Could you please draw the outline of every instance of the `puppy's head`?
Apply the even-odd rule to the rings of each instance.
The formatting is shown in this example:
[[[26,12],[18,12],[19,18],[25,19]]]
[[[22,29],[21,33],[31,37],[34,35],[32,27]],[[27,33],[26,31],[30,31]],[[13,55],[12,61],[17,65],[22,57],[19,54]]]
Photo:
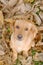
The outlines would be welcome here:
[[[19,41],[25,41],[30,37],[28,36],[33,36],[34,39],[35,36],[37,31],[36,27],[29,21],[28,23],[26,20],[16,20],[14,27],[14,38]]]

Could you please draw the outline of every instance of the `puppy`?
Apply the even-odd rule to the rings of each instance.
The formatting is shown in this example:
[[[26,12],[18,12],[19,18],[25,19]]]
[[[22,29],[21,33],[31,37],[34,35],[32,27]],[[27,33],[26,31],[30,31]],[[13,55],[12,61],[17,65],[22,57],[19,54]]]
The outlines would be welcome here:
[[[17,54],[21,52],[22,51],[24,51],[26,54],[28,51],[34,44],[32,44],[33,41],[37,33],[38,32],[36,27],[31,21],[23,20],[16,20],[15,23],[14,27],[14,31],[11,36],[11,40],[10,47],[12,48],[13,54],[13,60],[16,60],[17,58]]]

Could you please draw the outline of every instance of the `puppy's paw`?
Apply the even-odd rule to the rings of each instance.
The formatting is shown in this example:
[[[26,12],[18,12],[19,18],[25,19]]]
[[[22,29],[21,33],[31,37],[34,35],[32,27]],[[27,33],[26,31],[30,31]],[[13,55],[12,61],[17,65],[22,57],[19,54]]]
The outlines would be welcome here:
[[[28,51],[23,51],[23,55],[24,57],[28,57]]]

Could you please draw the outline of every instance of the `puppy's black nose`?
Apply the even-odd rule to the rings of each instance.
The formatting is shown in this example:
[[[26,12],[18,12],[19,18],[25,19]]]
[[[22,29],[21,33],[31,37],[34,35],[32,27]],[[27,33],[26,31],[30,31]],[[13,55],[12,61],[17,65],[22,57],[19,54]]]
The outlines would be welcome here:
[[[19,37],[17,38],[21,40],[22,39],[22,35],[20,33],[17,37]]]

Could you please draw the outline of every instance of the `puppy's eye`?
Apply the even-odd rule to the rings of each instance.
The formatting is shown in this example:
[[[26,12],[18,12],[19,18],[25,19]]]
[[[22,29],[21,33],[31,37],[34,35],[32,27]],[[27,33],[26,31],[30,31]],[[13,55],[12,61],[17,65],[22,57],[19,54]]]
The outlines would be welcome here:
[[[28,28],[25,28],[25,31],[28,31]]]
[[[16,28],[19,29],[19,26],[17,24]]]

